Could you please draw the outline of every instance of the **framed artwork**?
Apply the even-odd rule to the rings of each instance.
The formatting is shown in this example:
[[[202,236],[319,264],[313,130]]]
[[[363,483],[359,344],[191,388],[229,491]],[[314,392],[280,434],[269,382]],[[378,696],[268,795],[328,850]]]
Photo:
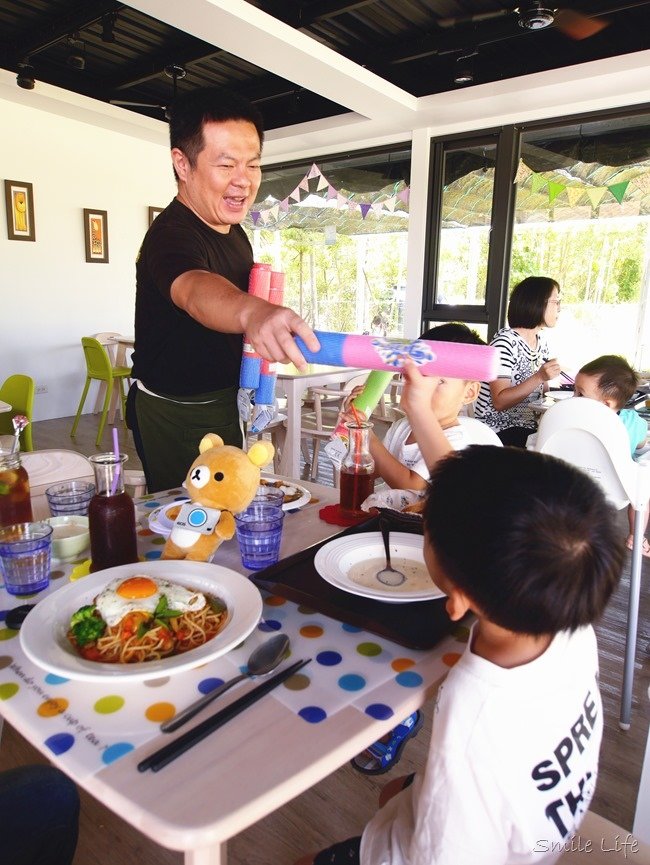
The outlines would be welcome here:
[[[164,208],[148,206],[148,224],[151,225],[156,217],[161,213]]]
[[[108,252],[107,211],[84,208],[83,212],[84,216],[84,224],[85,246],[86,262],[106,263],[109,261]]]
[[[9,180],[5,180],[5,197],[7,220],[8,239],[12,240],[35,241],[34,207],[33,198],[33,188],[31,183]]]

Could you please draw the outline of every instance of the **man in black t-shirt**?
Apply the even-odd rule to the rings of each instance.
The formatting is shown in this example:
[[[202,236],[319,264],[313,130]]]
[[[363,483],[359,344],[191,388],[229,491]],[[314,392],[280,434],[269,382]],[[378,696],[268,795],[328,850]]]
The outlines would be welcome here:
[[[236,403],[244,333],[260,355],[270,361],[291,362],[302,368],[305,362],[293,339],[298,334],[312,351],[320,347],[312,330],[294,311],[246,294],[253,258],[250,242],[240,225],[256,196],[261,181],[262,118],[254,107],[236,95],[210,87],[184,93],[172,106],[170,122],[171,157],[179,192],[174,200],[153,222],[142,243],[136,266],[135,349],[133,359],[134,384],[129,393],[127,417],[151,492],[180,485],[197,454],[199,441],[207,431],[219,433],[226,443],[242,446],[243,440]]]

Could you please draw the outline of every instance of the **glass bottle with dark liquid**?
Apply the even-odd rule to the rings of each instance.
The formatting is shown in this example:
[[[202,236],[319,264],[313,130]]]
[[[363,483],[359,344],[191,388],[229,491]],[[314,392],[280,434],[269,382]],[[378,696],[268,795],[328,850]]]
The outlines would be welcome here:
[[[11,435],[2,435],[0,439],[0,526],[5,526],[33,521],[29,479],[25,468],[21,465],[18,438]]]
[[[342,462],[340,470],[340,508],[344,514],[354,516],[362,516],[365,512],[360,508],[363,502],[374,490],[374,471],[375,465],[369,449],[369,434],[373,424],[364,422],[359,424],[350,423],[346,424],[348,431],[348,451]]]
[[[124,491],[124,464],[127,459],[127,455],[108,452],[88,457],[94,468],[96,493],[91,500],[88,511],[91,555],[91,572],[138,561],[135,521],[135,510],[132,498]]]

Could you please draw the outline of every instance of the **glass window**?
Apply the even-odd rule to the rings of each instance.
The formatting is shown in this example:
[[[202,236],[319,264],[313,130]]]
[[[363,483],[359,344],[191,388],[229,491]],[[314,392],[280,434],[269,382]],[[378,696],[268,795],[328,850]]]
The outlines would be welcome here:
[[[522,132],[510,276],[511,285],[530,274],[548,275],[561,285],[561,313],[557,327],[547,335],[555,354],[569,373],[600,354],[622,354],[638,370],[650,368],[650,136],[650,115],[606,119]]]
[[[434,300],[436,304],[455,305],[485,305],[487,266],[492,216],[496,150],[496,142],[488,142],[474,146],[463,146],[445,149],[444,157],[439,250]]]
[[[397,149],[319,158],[314,161],[265,167],[257,201],[243,224],[251,239],[256,261],[269,263],[286,274],[285,304],[294,309],[316,329],[351,333],[402,334],[409,209],[410,147]]]

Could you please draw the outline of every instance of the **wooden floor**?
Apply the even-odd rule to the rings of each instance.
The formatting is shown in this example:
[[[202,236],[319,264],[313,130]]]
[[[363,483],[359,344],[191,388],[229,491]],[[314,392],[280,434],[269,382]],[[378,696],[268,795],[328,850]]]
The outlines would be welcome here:
[[[423,711],[426,723],[417,738],[408,744],[397,771],[377,779],[360,775],[348,765],[340,768],[318,785],[238,836],[229,845],[229,865],[291,865],[302,853],[360,832],[375,809],[377,794],[383,783],[395,775],[415,770],[424,764],[431,725],[431,708],[429,704]],[[638,786],[650,718],[650,592],[648,588],[650,560],[644,559],[644,588],[640,615],[632,729],[625,733],[617,726],[629,573],[626,569],[619,589],[598,626],[601,666],[601,684],[605,713],[605,732],[601,754],[600,772],[593,810],[628,830],[632,827]],[[147,839],[82,791],[82,811],[79,843],[74,865],[180,865],[183,855],[162,848]],[[35,448],[70,447],[87,455],[95,452],[96,417],[83,416],[75,442],[68,437],[73,418],[34,423]],[[0,768],[46,760],[6,724],[0,749]],[[129,467],[140,468],[130,435],[120,428],[121,447],[130,455]],[[104,435],[104,448],[110,448],[110,428]],[[625,532],[625,520],[621,514],[620,531]],[[207,783],[221,784],[224,779],[214,778]]]

